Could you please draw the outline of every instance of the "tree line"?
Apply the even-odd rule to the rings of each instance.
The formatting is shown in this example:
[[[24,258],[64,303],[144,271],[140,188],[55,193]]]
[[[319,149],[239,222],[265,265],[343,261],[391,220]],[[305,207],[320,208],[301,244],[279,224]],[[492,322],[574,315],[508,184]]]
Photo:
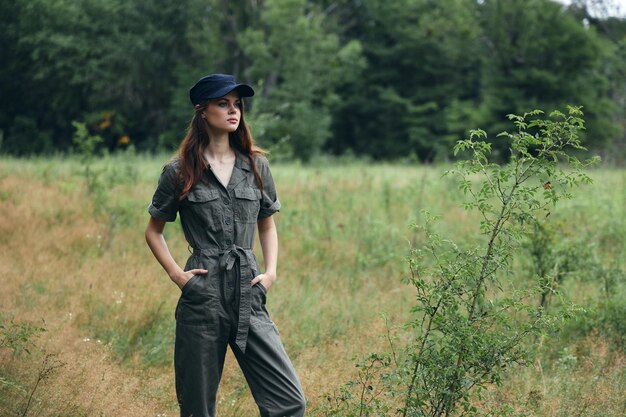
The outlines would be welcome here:
[[[18,0],[0,3],[0,153],[24,155],[71,150],[75,122],[84,123],[92,134],[103,137],[102,146],[111,151],[131,145],[140,150],[174,149],[180,141],[192,112],[187,90],[202,75],[212,72],[232,73],[255,88],[258,94],[246,103],[246,114],[258,143],[282,157],[306,160],[319,153],[346,154],[381,159],[413,158],[425,161],[448,159],[454,143],[474,127],[484,128],[493,137],[504,128],[506,113],[521,114],[534,108],[563,109],[567,103],[582,106],[587,122],[586,145],[616,155],[625,148],[626,62],[626,19],[589,14],[586,0],[578,0],[568,7],[551,0],[183,0],[172,2],[153,0]],[[508,151],[495,145],[504,158]]]

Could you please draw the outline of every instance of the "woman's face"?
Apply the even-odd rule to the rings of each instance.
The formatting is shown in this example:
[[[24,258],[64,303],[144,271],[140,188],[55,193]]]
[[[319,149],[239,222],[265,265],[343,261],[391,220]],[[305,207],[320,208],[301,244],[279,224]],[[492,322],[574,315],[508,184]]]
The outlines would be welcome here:
[[[239,125],[241,118],[241,101],[237,92],[233,91],[226,96],[216,99],[210,101],[202,114],[209,125],[210,129],[216,133],[227,132],[234,132]]]

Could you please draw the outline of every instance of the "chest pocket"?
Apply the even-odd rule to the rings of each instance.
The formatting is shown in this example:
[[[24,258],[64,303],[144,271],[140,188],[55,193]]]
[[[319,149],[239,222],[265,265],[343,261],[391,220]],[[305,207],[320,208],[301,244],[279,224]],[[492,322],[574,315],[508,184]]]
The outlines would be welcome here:
[[[195,188],[189,192],[187,199],[189,203],[189,207],[194,216],[196,217],[197,221],[210,229],[215,231],[220,227],[221,209],[219,198],[219,191],[205,188]]]
[[[248,223],[253,223],[257,221],[260,205],[261,193],[258,189],[250,187],[234,188],[235,204],[235,217],[237,221]]]

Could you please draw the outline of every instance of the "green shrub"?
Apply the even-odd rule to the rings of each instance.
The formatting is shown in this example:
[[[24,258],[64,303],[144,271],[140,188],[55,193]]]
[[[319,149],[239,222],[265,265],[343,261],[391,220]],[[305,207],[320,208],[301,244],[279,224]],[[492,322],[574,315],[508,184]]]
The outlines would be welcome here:
[[[390,336],[390,352],[373,354],[358,362],[358,379],[346,385],[320,409],[325,416],[386,415],[392,413],[404,416],[443,416],[478,413],[471,400],[490,384],[501,384],[505,369],[528,362],[533,354],[533,340],[555,330],[575,310],[566,308],[551,313],[533,302],[549,288],[544,278],[536,285],[528,285],[526,280],[513,280],[512,263],[525,237],[560,199],[571,197],[570,189],[592,180],[582,170],[596,161],[595,157],[584,163],[567,151],[583,151],[578,135],[584,124],[580,108],[570,107],[567,115],[555,110],[547,119],[537,110],[521,116],[509,115],[517,131],[498,135],[507,140],[511,151],[511,161],[504,166],[490,161],[491,145],[485,141],[486,133],[479,130],[472,131],[469,139],[457,142],[454,153],[466,155],[449,174],[456,176],[460,189],[469,197],[463,206],[480,214],[476,244],[459,243],[439,235],[434,226],[437,219],[427,214],[425,226],[417,226],[423,235],[424,246],[413,249],[409,258],[410,276],[405,280],[415,291],[415,303],[411,310],[412,316],[405,325],[407,332],[400,340],[408,340],[397,347]]]

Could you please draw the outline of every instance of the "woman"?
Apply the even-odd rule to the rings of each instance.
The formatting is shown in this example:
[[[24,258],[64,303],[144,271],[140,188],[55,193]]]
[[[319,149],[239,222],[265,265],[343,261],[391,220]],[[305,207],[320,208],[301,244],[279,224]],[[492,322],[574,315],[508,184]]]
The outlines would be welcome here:
[[[233,75],[211,74],[200,79],[189,91],[195,111],[177,158],[165,165],[148,211],[151,216],[146,229],[146,240],[155,257],[181,291],[176,311],[175,371],[177,396],[182,417],[215,416],[217,391],[222,372],[227,345],[231,347],[249,385],[262,416],[303,416],[305,408],[304,396],[296,373],[282,345],[275,325],[270,319],[265,306],[267,292],[276,279],[278,240],[273,215],[280,207],[274,183],[263,150],[255,146],[243,116],[242,98],[255,95],[251,86],[236,83]],[[164,224],[174,220],[178,212],[186,239],[193,251],[183,270],[174,260],[163,236]],[[255,226],[258,227],[266,272],[260,273],[254,253]]]

